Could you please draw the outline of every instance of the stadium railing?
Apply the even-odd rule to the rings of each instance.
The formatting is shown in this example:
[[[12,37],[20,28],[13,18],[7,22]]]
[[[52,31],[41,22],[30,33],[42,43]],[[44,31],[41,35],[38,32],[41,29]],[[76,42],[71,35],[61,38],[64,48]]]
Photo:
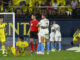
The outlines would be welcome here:
[[[60,6],[56,7],[50,6],[36,6],[32,7],[24,6],[9,6],[8,11],[9,12],[15,12],[16,13],[16,17],[25,17],[26,16],[30,18],[30,15],[33,14],[37,14],[37,15],[39,18],[41,14],[45,14],[49,17],[51,18],[52,17],[53,19],[53,15],[55,17],[70,17],[70,18],[75,16],[79,18],[80,14],[80,8],[78,7],[75,8],[77,9],[72,9],[72,7],[68,6]]]

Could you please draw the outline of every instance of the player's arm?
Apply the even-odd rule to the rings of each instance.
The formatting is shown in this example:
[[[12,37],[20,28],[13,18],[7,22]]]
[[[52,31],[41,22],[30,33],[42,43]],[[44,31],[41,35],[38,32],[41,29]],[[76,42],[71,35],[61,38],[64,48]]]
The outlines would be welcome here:
[[[27,49],[28,50],[30,55],[33,56],[30,49],[29,48],[28,46]]]
[[[30,33],[31,29],[30,27],[27,35],[30,36]]]
[[[28,32],[27,35],[30,36],[31,27],[30,27]],[[30,23],[29,22],[29,24],[30,24]]]

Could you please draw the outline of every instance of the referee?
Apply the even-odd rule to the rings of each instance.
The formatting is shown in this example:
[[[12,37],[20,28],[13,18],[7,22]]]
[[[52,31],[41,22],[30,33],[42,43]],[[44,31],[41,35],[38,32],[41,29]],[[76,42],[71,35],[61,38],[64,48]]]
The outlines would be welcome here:
[[[37,50],[37,46],[38,34],[37,36],[38,32],[38,25],[39,21],[37,20],[35,15],[33,15],[31,16],[32,20],[30,22],[30,27],[29,31],[30,37],[30,45],[32,52],[34,51],[35,53]],[[33,50],[33,39],[35,39],[35,47],[34,48],[36,49]]]

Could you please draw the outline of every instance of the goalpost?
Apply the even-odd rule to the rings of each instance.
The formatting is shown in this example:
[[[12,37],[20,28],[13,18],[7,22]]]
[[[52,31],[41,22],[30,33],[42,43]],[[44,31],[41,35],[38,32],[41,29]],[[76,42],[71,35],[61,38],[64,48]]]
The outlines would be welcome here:
[[[6,31],[7,35],[6,36],[6,40],[5,45],[6,43],[5,47],[6,45],[6,49],[11,43],[15,49],[15,13],[11,12],[13,13],[0,13],[0,15],[3,15],[4,16],[3,21],[4,19],[4,23],[6,23]],[[12,24],[12,28],[10,28],[10,25],[8,24]],[[9,29],[10,30],[11,29],[11,35],[10,33]]]

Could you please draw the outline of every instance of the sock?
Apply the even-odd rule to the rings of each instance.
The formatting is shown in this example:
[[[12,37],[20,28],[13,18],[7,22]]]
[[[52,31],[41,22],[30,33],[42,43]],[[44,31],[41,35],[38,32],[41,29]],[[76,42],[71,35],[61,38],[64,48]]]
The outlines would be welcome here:
[[[59,49],[61,49],[61,42],[59,42]]]
[[[50,48],[49,50],[50,46],[50,43],[48,41],[47,46],[47,53],[49,53],[49,52]]]
[[[44,43],[41,43],[41,50],[44,54]]]
[[[38,44],[35,44],[35,51],[36,53],[37,49]]]
[[[55,50],[57,47],[57,43],[55,41]]]
[[[54,47],[52,41],[51,43],[51,51]]]
[[[33,50],[33,42],[31,42],[30,45],[32,52]]]
[[[11,47],[11,51],[15,56],[16,52],[14,51],[16,51],[14,47]]]
[[[3,45],[2,48],[2,53],[5,53],[5,45]]]
[[[37,51],[38,53],[40,50],[40,45],[42,44],[38,44]]]

